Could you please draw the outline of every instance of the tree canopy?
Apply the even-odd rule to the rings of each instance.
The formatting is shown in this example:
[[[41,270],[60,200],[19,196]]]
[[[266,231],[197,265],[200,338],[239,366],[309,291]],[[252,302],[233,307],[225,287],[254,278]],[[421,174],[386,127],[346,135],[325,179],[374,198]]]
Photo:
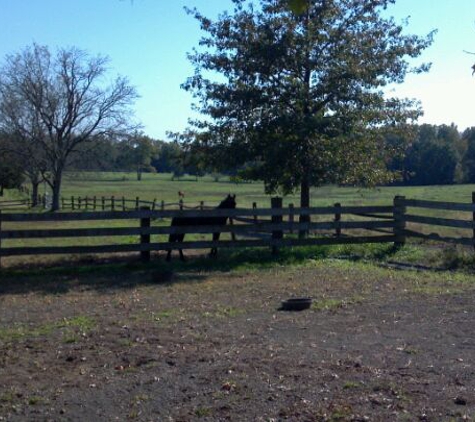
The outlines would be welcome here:
[[[385,146],[383,132],[389,127],[398,131],[421,114],[417,103],[411,100],[386,97],[383,89],[391,83],[402,83],[409,72],[425,72],[430,67],[425,64],[411,68],[408,60],[419,56],[432,42],[432,33],[423,37],[403,34],[404,28],[392,19],[383,17],[381,13],[394,0],[294,0],[262,0],[256,1],[234,0],[234,13],[224,13],[213,21],[195,9],[189,11],[200,23],[205,35],[189,57],[195,68],[194,74],[183,85],[197,100],[196,107],[206,118],[192,122],[195,141],[202,150],[212,151],[219,163],[227,166],[253,162],[253,177],[264,180],[267,192],[291,192],[301,188],[301,206],[309,206],[309,188],[329,182],[373,184],[391,179],[386,167],[387,158],[395,152]]]

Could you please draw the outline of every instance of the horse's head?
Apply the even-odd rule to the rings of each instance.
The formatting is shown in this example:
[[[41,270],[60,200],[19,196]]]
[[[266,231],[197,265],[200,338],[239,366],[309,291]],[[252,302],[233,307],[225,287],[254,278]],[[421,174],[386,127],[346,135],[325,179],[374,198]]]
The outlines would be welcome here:
[[[228,196],[222,201],[218,207],[219,208],[229,209],[233,209],[236,208],[236,195],[232,195],[228,194]]]

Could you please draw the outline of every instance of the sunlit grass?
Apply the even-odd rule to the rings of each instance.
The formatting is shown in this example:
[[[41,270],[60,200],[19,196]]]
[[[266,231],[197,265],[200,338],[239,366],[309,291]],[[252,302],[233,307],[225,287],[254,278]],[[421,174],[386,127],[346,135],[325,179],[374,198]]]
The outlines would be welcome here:
[[[56,330],[63,330],[64,343],[72,342],[67,339],[77,338],[78,334],[84,334],[93,329],[96,325],[95,320],[87,316],[81,315],[69,318],[64,318],[58,321],[50,322],[37,325],[29,325],[20,323],[5,327],[0,327],[0,341],[5,342],[9,342],[25,338],[32,338],[50,335],[52,333]]]

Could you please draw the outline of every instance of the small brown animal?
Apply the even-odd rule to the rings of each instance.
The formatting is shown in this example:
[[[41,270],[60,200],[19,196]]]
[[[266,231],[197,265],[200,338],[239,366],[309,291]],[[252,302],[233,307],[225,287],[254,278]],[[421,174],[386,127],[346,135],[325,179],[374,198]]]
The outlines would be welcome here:
[[[185,193],[182,191],[178,191],[178,194],[179,198],[183,198],[185,197]]]

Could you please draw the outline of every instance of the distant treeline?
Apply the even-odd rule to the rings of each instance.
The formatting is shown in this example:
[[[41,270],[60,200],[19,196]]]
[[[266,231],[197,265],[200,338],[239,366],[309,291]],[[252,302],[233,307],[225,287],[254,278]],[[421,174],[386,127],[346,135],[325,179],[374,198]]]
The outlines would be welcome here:
[[[175,179],[186,174],[197,178],[209,174],[226,174],[237,180],[246,180],[252,169],[253,163],[248,163],[244,166],[233,168],[216,168],[204,153],[186,149],[177,142],[168,142],[142,135],[127,137],[121,140],[106,138],[97,138],[83,145],[72,156],[68,169],[74,171],[135,171],[139,181],[144,172],[171,173]],[[423,124],[418,126],[409,134],[387,134],[384,142],[394,147],[394,151],[403,151],[405,154],[394,156],[387,164],[388,168],[398,174],[396,184],[405,185],[422,185],[468,183],[475,183],[475,126],[460,132],[455,125],[435,125]],[[2,187],[13,187],[21,183],[21,177],[12,170],[13,161],[5,160],[0,165],[0,196]]]
[[[404,185],[422,185],[468,183],[475,183],[475,126],[460,133],[455,125],[434,125],[424,124],[416,127],[415,137],[409,142],[401,137],[388,136],[387,143],[406,143],[404,156],[400,157],[395,157],[388,165],[390,169],[399,172],[400,176],[398,183]]]
[[[437,125],[423,124],[416,127],[412,135],[387,135],[385,142],[400,149],[402,144],[404,152],[403,156],[395,156],[388,164],[389,169],[395,171],[399,174],[397,183],[403,185],[419,185],[469,183],[475,183],[475,126],[460,132],[455,125]],[[95,147],[87,153],[77,155],[77,159],[72,165],[77,170],[136,171],[139,179],[142,172],[172,173],[176,178],[186,174],[198,177],[211,173],[220,172],[236,177],[245,177],[246,169],[240,168],[213,168],[205,156],[196,152],[185,150],[179,143],[162,141],[143,136],[122,141],[104,140],[95,143]]]
[[[215,169],[203,154],[185,149],[177,142],[167,142],[142,135],[120,140],[104,139],[98,139],[74,155],[68,169],[74,171],[121,171],[136,172],[139,181],[143,173],[171,173],[174,178],[179,178],[186,174],[197,178],[208,174],[217,173],[231,175],[237,174],[238,169]]]
[[[388,163],[388,167],[399,174],[397,184],[406,185],[419,185],[465,183],[475,183],[475,126],[460,133],[455,125],[435,125],[423,124],[416,127],[410,139],[401,135],[387,135],[385,142],[399,148],[403,145],[404,155],[395,157]],[[178,178],[185,174],[197,177],[216,172],[223,172],[235,177],[245,177],[246,172],[242,168],[218,169],[212,167],[206,158],[198,153],[185,150],[179,143],[156,140],[146,136],[118,141],[103,139],[94,143],[94,147],[77,155],[71,169],[80,170],[125,171],[136,171],[139,180],[143,172],[171,173]]]

